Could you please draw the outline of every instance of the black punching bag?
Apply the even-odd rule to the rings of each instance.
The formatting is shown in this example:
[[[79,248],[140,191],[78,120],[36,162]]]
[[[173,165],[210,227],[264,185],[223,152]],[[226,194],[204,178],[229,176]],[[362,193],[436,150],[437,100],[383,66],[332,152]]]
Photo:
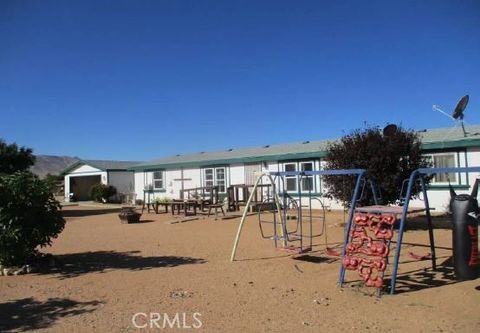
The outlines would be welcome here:
[[[478,202],[476,198],[478,190],[478,184],[479,180],[477,179],[473,188],[471,195],[465,194],[455,195],[451,201],[451,209],[453,216],[453,259],[455,276],[459,280],[469,280],[477,278],[480,272],[480,268],[478,254],[478,221],[477,217],[480,211],[479,210]]]

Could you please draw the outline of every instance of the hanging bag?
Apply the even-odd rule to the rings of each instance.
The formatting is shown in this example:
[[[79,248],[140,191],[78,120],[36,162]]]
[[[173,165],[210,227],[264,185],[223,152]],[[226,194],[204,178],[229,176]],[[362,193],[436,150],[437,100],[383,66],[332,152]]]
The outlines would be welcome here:
[[[480,213],[477,198],[480,179],[476,179],[474,186],[470,195],[466,194],[462,194],[456,195],[450,185],[450,192],[453,197],[451,199],[451,205],[453,229],[452,237],[453,245],[453,258],[455,277],[459,280],[471,280],[479,277],[480,269],[478,253],[478,218]]]

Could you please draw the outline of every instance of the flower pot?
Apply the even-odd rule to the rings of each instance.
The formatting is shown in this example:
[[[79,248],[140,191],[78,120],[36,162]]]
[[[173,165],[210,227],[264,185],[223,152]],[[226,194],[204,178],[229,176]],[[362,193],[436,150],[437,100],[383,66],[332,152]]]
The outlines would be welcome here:
[[[140,219],[140,218],[142,214],[135,211],[134,207],[122,207],[120,214],[119,212],[119,217],[122,223],[139,223]]]

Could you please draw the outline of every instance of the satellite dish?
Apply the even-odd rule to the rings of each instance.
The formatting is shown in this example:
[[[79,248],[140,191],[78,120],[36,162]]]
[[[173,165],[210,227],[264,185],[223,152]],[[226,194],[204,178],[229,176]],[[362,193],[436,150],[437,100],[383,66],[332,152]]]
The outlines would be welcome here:
[[[469,101],[469,95],[466,95],[462,97],[457,104],[452,115],[452,117],[456,120],[462,120],[464,117],[464,111]]]
[[[455,124],[455,126],[449,133],[454,131],[456,127],[461,126],[461,128],[463,132],[464,137],[468,136],[467,135],[464,124],[464,111],[468,103],[469,99],[469,95],[465,95],[460,99],[455,108],[452,114],[453,115],[448,114],[442,110],[440,106],[436,105],[433,105],[433,110],[441,113],[451,119]]]
[[[397,125],[393,124],[389,124],[383,128],[383,135],[389,137],[393,136],[397,131],[398,128]]]

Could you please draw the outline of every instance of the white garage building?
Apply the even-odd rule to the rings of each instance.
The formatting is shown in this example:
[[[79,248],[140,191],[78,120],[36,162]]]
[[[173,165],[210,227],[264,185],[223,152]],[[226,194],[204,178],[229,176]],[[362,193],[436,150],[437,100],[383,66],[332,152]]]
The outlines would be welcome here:
[[[80,160],[65,170],[63,171],[65,183],[65,201],[69,202],[72,197],[80,201],[90,200],[89,193],[92,186],[99,183],[114,186],[117,190],[117,194],[119,197],[123,195],[131,195],[134,191],[134,173],[127,169],[140,163],[136,161],[117,161],[95,160]]]

